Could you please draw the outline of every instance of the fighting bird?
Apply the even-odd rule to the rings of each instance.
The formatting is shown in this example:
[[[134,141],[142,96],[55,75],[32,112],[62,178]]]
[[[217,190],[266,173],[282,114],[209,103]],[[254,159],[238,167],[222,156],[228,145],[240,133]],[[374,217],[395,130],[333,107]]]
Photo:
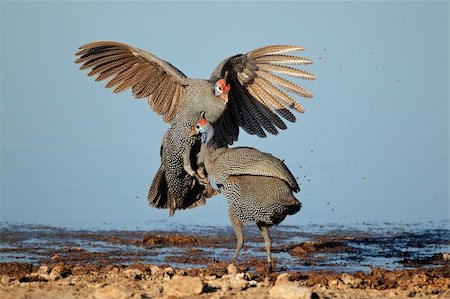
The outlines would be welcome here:
[[[237,239],[237,245],[231,263],[235,263],[239,253],[244,243],[244,238],[242,225],[246,223],[256,223],[264,239],[267,256],[268,268],[270,272],[273,267],[273,261],[271,255],[271,240],[269,232],[269,228],[282,222],[287,215],[293,215],[301,209],[301,203],[294,197],[293,192],[299,192],[300,188],[296,180],[288,168],[280,159],[251,147],[216,148],[213,140],[214,134],[214,127],[205,119],[203,113],[191,130],[192,136],[199,136],[202,142],[197,162],[199,166],[199,175],[203,176],[208,175],[212,177],[227,201],[229,217],[234,229]]]
[[[163,138],[160,151],[161,164],[154,178],[149,191],[148,200],[151,206],[159,208],[168,208],[172,216],[177,209],[190,208],[205,204],[206,199],[215,194],[207,178],[198,177],[197,170],[190,167],[199,149],[194,137],[189,135],[192,124],[196,122],[201,111],[205,111],[209,120],[215,127],[214,144],[219,147],[225,147],[237,140],[241,128],[249,134],[265,137],[267,132],[277,134],[279,129],[283,130],[287,128],[282,118],[291,122],[297,120],[291,110],[302,113],[305,109],[290,94],[295,94],[305,98],[313,97],[312,93],[287,79],[289,77],[310,80],[317,78],[312,74],[297,67],[312,63],[310,58],[289,54],[304,50],[302,46],[274,45],[262,47],[249,52],[228,57],[217,66],[208,80],[188,78],[179,70],[171,64],[146,51],[116,41],[96,41],[81,46],[76,53],[77,58],[75,62],[81,64],[80,70],[89,69],[88,76],[96,76],[96,81],[108,79],[107,88],[113,88],[114,94],[130,88],[135,98],[145,98],[155,112],[162,116],[165,122],[169,122],[170,126]]]

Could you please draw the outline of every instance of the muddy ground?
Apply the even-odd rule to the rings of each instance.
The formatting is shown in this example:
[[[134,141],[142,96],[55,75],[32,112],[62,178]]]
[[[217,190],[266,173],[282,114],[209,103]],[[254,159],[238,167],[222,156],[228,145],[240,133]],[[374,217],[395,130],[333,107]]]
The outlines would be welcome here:
[[[275,271],[267,272],[263,242],[256,229],[246,229],[246,242],[236,267],[228,266],[235,244],[235,238],[231,229],[211,228],[191,229],[176,231],[83,231],[41,226],[19,225],[2,225],[0,233],[0,298],[157,298],[162,297],[227,298],[411,298],[450,298],[449,233],[448,228],[384,227],[371,226],[355,229],[340,227],[282,227],[272,230]]]

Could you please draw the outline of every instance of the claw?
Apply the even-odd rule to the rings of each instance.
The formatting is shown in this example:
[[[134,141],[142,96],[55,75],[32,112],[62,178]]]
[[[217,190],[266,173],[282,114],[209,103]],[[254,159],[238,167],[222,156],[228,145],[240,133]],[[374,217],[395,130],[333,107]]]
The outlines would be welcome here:
[[[194,176],[200,184],[205,185],[203,186],[210,185],[210,182],[208,178],[206,177],[201,177],[198,173],[194,173]]]
[[[210,185],[210,182],[208,178],[201,178],[201,177],[198,179],[201,184],[206,185]]]

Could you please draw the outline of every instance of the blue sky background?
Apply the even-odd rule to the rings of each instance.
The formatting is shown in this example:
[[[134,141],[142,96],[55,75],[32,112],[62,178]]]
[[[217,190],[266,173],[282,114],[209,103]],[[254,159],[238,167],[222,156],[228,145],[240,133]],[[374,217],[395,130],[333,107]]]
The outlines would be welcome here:
[[[301,184],[303,190],[298,195],[304,206],[302,211],[286,220],[284,224],[379,222],[424,222],[449,218],[449,152],[448,91],[449,15],[448,2],[222,2],[3,2],[1,7],[1,181],[0,220],[84,228],[108,226],[125,227],[158,225],[167,228],[177,225],[229,225],[224,197],[215,197],[204,207],[177,213],[170,219],[167,211],[150,208],[146,199],[149,186],[159,164],[159,143],[168,126],[149,107],[146,101],[135,100],[128,91],[116,95],[77,69],[74,53],[80,45],[96,40],[116,40],[144,49],[170,62],[190,77],[207,78],[219,62],[226,57],[269,44],[300,44],[308,49],[303,54],[316,62],[304,68],[318,75],[318,81],[300,83],[316,95],[312,100],[299,99],[307,111],[278,136],[261,139],[242,133],[238,145],[253,146],[284,159]]]

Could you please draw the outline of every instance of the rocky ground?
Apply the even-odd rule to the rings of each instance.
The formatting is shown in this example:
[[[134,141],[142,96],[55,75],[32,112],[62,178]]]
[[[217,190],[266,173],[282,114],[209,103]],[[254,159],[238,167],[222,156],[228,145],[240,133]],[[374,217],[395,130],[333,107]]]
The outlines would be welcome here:
[[[161,297],[212,298],[412,298],[450,298],[450,286],[449,267],[445,266],[430,270],[403,270],[391,271],[375,268],[369,273],[358,272],[353,274],[326,272],[291,272],[281,273],[253,272],[219,263],[207,268],[193,269],[174,269],[168,266],[161,266],[137,264],[126,266],[114,265],[104,266],[84,265],[86,266],[68,265],[61,263],[55,263],[39,266],[20,263],[1,263],[0,268],[0,298],[96,298],[100,299],[113,298],[157,298]]]
[[[75,231],[58,228],[35,226],[5,226],[0,229],[0,298],[178,298],[377,298],[450,298],[449,232],[447,228],[426,229],[409,227],[396,230],[393,226],[387,229],[373,228],[356,230],[339,227],[323,231],[319,229],[290,228],[280,229],[273,233],[275,265],[275,272],[267,272],[263,242],[257,231],[249,231],[237,267],[228,264],[235,245],[235,238],[232,231],[213,228],[208,234],[208,228],[201,228],[202,233],[192,230],[187,234],[181,232],[133,231]]]

